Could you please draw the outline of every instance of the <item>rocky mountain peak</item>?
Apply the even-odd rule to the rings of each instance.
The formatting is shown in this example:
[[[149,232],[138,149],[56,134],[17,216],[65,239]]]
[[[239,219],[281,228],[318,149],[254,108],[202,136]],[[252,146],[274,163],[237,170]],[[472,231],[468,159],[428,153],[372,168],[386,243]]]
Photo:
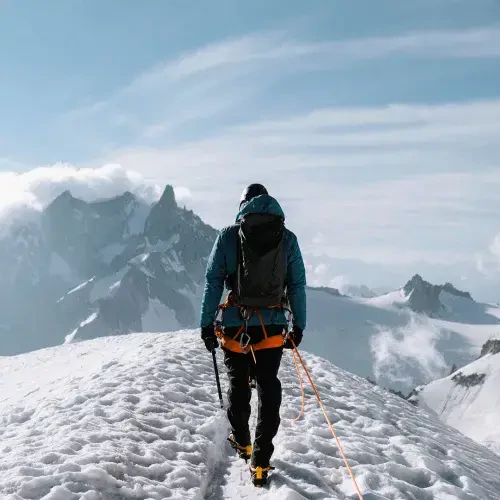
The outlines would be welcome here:
[[[180,213],[176,202],[174,190],[171,185],[167,185],[161,197],[158,202],[154,204],[148,217],[145,224],[145,234],[152,243],[156,243],[159,241],[168,241],[175,233],[178,228]]]
[[[166,185],[162,195],[158,203],[158,204],[162,209],[167,211],[172,210],[176,210],[177,206],[174,189],[172,185]]]
[[[405,285],[403,289],[405,294],[408,298],[409,307],[416,312],[427,314],[431,316],[437,313],[441,309],[442,305],[439,298],[442,289],[440,286],[434,285],[426,281],[418,274],[415,274]]]
[[[195,327],[198,319],[197,311],[207,260],[218,232],[206,224],[193,212],[177,206],[173,187],[168,184],[157,203],[152,205],[128,191],[114,197],[90,202],[77,198],[68,190],[61,193],[32,221],[24,216],[13,226],[12,219],[4,239],[0,239],[0,275],[7,286],[0,290],[0,315],[6,330],[17,333],[0,346],[0,354],[11,354],[59,343],[68,335],[74,340],[104,335],[156,329]]]
[[[450,283],[442,285],[435,285],[423,279],[419,274],[415,274],[405,285],[403,288],[405,294],[408,298],[408,303],[411,309],[417,312],[426,314],[430,316],[436,315],[443,307],[440,296],[443,291],[451,295],[473,301],[473,299],[470,293],[459,290]]]

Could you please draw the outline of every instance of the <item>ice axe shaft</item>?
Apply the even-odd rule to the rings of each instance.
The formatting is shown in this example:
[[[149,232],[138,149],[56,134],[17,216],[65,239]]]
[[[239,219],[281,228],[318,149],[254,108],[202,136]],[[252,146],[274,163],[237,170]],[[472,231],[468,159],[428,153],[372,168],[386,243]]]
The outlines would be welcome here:
[[[221,408],[224,408],[223,401],[222,391],[221,389],[219,373],[217,364],[215,348],[213,351],[212,349],[212,353],[214,368],[215,375],[217,386],[219,399]]]

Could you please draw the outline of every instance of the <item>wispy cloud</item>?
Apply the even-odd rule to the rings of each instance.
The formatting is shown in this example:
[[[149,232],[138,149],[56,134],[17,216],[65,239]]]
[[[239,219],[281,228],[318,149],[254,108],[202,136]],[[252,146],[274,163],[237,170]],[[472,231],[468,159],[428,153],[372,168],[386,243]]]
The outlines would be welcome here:
[[[500,58],[500,25],[469,30],[424,31],[384,37],[370,37],[318,42],[297,39],[278,31],[259,33],[224,40],[204,46],[157,65],[140,75],[107,98],[67,113],[62,118],[63,122],[82,127],[91,120],[100,133],[107,127],[115,132],[120,131],[128,133],[127,140],[136,142],[160,136],[180,138],[182,134],[180,129],[190,124],[223,115],[248,100],[254,100],[259,91],[287,73],[295,74],[315,70],[327,71],[345,64],[352,66],[369,59],[381,59],[394,56],[436,58]],[[309,116],[310,120],[331,120],[332,116],[320,114]],[[398,122],[398,114],[405,115],[405,108],[392,110],[394,123]],[[344,124],[355,117],[344,118]]]
[[[171,179],[175,184],[189,185],[194,192],[210,193],[219,200],[216,206],[196,195],[197,208],[215,225],[220,226],[228,221],[227,212],[233,210],[243,184],[258,179],[268,183],[284,202],[291,222],[305,238],[309,250],[316,248],[343,255],[351,253],[368,261],[401,261],[429,260],[445,262],[462,259],[471,254],[471,247],[463,248],[463,232],[474,220],[482,224],[474,229],[481,239],[490,230],[499,208],[500,169],[490,161],[500,150],[495,122],[500,116],[500,101],[492,100],[449,105],[423,106],[400,106],[354,109],[325,109],[284,120],[251,123],[241,127],[215,133],[208,139],[188,141],[181,145],[164,149],[136,148],[116,152],[105,160],[119,163],[130,169],[139,168],[149,177]],[[313,241],[322,227],[322,241]],[[476,171],[469,171],[472,162]]]
[[[486,251],[476,253],[476,266],[478,271],[488,278],[496,278],[500,273],[500,232],[491,241]]]
[[[419,384],[426,383],[446,375],[449,369],[442,355],[437,348],[437,342],[441,335],[439,330],[423,317],[419,318],[412,316],[408,324],[403,327],[391,329],[386,327],[378,327],[378,331],[373,335],[370,342],[373,359],[374,373],[376,380],[382,384],[402,383],[407,387],[414,387]]]
[[[281,61],[285,63],[320,55],[324,64],[330,65],[340,61],[350,61],[369,58],[380,58],[396,54],[419,55],[434,57],[500,57],[500,26],[494,26],[467,30],[420,31],[396,36],[378,37],[369,37],[313,43],[294,39],[279,31],[253,34],[242,37],[232,38],[206,46],[160,65],[138,78],[127,87],[124,91],[132,92],[152,90],[166,80],[178,80],[201,76],[205,73],[249,64]]]
[[[313,43],[290,38],[287,34],[279,31],[260,33],[229,39],[206,46],[160,65],[138,78],[126,88],[126,92],[152,90],[166,80],[179,80],[201,75],[208,72],[249,64],[281,61],[286,62],[320,56],[325,64],[334,64],[339,61],[352,61],[357,59],[380,58],[396,54],[415,55],[422,55],[434,57],[500,57],[500,26],[494,26],[467,30],[451,30],[414,32],[398,36],[376,37],[369,37]]]
[[[315,71],[343,73],[345,69],[370,62],[402,60],[407,65],[425,60],[500,58],[500,25],[468,30],[421,31],[392,36],[320,41],[312,42],[280,31],[257,33],[213,43],[161,63],[127,83],[108,98],[64,116],[65,128],[85,142],[100,141],[105,145],[90,166],[114,163],[138,172],[155,182],[186,186],[193,195],[185,201],[216,228],[232,222],[242,186],[256,180],[266,183],[284,205],[289,226],[299,234],[305,252],[389,265],[407,265],[418,262],[441,264],[473,262],[476,249],[495,231],[494,220],[500,208],[497,193],[500,186],[498,126],[500,119],[500,98],[433,104],[396,103],[384,105],[337,107],[312,99],[305,102],[295,99],[286,102],[286,113],[269,97],[287,89],[294,76],[301,77]],[[332,279],[343,271],[323,268],[318,261],[312,273],[319,279]],[[464,233],[473,228],[474,237],[464,239]]]

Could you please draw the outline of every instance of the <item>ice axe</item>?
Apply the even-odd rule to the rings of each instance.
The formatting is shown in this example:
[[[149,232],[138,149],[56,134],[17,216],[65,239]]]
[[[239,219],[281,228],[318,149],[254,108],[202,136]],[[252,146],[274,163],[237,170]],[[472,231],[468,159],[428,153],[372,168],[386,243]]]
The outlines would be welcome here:
[[[220,403],[220,407],[223,409],[224,408],[223,401],[222,391],[221,389],[219,373],[217,364],[215,348],[214,350],[213,348],[212,353],[215,375],[217,386],[219,399]]]

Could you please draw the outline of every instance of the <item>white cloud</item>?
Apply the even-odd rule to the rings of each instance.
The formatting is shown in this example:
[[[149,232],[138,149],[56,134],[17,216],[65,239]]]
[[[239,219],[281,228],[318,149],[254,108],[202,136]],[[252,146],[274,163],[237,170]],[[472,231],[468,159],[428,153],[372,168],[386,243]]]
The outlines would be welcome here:
[[[493,278],[500,274],[500,233],[498,233],[489,244],[487,251],[480,253],[476,254],[476,263],[478,271],[485,275],[486,277]]]
[[[296,74],[313,70],[331,70],[345,64],[352,65],[371,59],[380,59],[397,55],[408,57],[447,58],[500,57],[500,27],[494,26],[465,30],[421,31],[386,37],[370,37],[320,42],[311,42],[294,38],[291,34],[276,31],[256,33],[215,42],[156,65],[138,76],[108,98],[72,111],[64,116],[61,124],[86,128],[85,140],[96,140],[110,135],[110,130],[126,132],[137,142],[158,138],[178,140],[190,125],[223,116],[230,110],[235,111],[246,101],[254,98],[259,91],[287,74]],[[321,112],[313,120],[335,118],[322,116]],[[394,118],[396,124],[398,111],[405,115],[405,110],[396,110]]]
[[[494,232],[494,218],[500,209],[497,193],[500,186],[498,126],[500,119],[500,99],[429,105],[404,104],[364,107],[331,107],[305,108],[309,102],[287,102],[288,116],[269,104],[260,92],[275,84],[286,90],[285,77],[303,75],[317,69],[327,71],[392,56],[402,56],[410,63],[417,58],[500,57],[500,26],[469,30],[425,31],[394,36],[315,42],[294,39],[290,33],[267,32],[219,41],[157,65],[126,84],[111,97],[65,116],[62,122],[68,133],[81,139],[87,149],[89,142],[97,141],[107,152],[98,154],[90,166],[114,163],[160,184],[171,183],[186,189],[177,188],[177,196],[216,228],[233,222],[240,191],[250,182],[263,182],[285,207],[288,226],[296,232],[306,253],[324,253],[341,258],[391,266],[428,263],[461,265],[472,260],[478,243]],[[312,272],[313,279],[326,285],[344,270],[316,266]],[[122,132],[122,147],[116,145],[115,139]],[[464,237],[472,229],[474,236]]]
[[[378,331],[372,336],[370,343],[374,364],[374,374],[377,381],[383,383],[392,382],[398,382],[413,386],[432,381],[445,375],[448,369],[446,362],[436,346],[441,332],[424,317],[418,319],[413,314],[408,324],[403,327],[391,329],[387,327],[378,327]]]
[[[214,71],[218,72],[230,67],[269,62],[274,66],[276,62],[295,63],[297,59],[307,59],[310,63],[311,57],[319,56],[330,65],[340,61],[352,61],[356,59],[379,58],[399,53],[410,55],[424,55],[432,57],[500,57],[500,27],[495,26],[464,30],[420,31],[396,36],[362,38],[314,43],[296,40],[281,32],[272,32],[256,33],[240,37],[231,38],[208,45],[189,53],[185,53],[174,60],[159,65],[139,77],[126,88],[125,92],[141,92],[154,90],[166,81],[187,79]]]
[[[16,209],[27,206],[36,210],[41,210],[56,197],[66,190],[70,190],[73,196],[89,201],[116,196],[128,190],[151,203],[161,195],[161,188],[158,184],[149,181],[139,174],[116,165],[109,164],[98,168],[79,168],[70,165],[58,164],[53,166],[40,167],[23,173],[7,172],[0,172],[0,215],[6,216]],[[181,194],[187,194],[186,188],[181,188]]]
[[[191,199],[193,195],[190,189],[186,187],[182,186],[176,186],[174,189],[176,200],[178,202],[182,202]]]
[[[405,264],[422,261],[449,264],[472,260],[478,243],[492,231],[500,205],[497,193],[500,188],[500,169],[493,163],[500,153],[497,130],[493,126],[500,118],[500,99],[448,105],[402,106],[344,109],[327,109],[292,117],[288,120],[254,122],[226,131],[222,130],[203,140],[193,140],[168,148],[135,148],[115,152],[103,160],[119,163],[125,168],[140,171],[150,178],[188,187],[194,195],[189,204],[210,223],[218,227],[230,223],[236,210],[239,194],[246,183],[263,182],[284,206],[289,227],[298,233],[306,252],[317,252],[374,263]],[[475,237],[463,238],[472,229]],[[364,119],[372,125],[368,132]]]

